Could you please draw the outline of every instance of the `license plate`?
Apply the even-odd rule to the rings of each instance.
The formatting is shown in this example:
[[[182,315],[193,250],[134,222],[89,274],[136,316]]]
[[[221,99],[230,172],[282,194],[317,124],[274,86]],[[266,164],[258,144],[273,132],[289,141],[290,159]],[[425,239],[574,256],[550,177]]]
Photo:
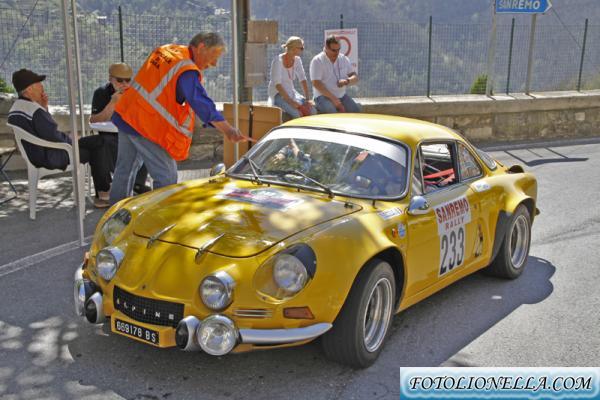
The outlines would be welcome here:
[[[115,322],[115,328],[118,332],[127,336],[133,337],[155,345],[159,345],[159,332],[149,329],[127,322],[116,319]]]

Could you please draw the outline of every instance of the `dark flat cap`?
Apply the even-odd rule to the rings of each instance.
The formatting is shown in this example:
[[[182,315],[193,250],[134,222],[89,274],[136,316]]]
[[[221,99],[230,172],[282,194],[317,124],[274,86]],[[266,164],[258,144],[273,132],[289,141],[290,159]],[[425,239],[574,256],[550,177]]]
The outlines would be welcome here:
[[[45,80],[46,76],[44,75],[39,75],[27,69],[21,69],[13,73],[12,78],[12,82],[14,87],[17,92],[21,92],[31,85],[38,82]]]

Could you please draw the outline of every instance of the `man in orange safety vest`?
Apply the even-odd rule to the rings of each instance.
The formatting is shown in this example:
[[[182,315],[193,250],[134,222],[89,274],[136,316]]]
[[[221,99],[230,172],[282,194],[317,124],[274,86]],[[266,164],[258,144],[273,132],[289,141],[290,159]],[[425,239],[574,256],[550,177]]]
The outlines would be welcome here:
[[[131,195],[137,170],[143,162],[153,180],[154,190],[177,182],[177,161],[185,160],[188,156],[194,129],[195,114],[205,123],[213,126],[223,134],[226,139],[235,142],[248,140],[239,130],[230,125],[216,109],[214,102],[208,96],[202,84],[202,71],[210,67],[214,67],[225,50],[224,40],[218,33],[198,33],[192,38],[188,46],[172,44],[164,45],[154,49],[134,78],[129,89],[125,91],[116,105],[112,120],[119,130],[118,147],[118,154],[110,196],[111,205]]]

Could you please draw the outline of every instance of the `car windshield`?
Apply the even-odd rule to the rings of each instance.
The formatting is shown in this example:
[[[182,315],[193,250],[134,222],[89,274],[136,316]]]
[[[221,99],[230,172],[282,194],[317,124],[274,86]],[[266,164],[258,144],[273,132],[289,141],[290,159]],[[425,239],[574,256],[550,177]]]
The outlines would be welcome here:
[[[405,193],[407,178],[407,151],[405,146],[370,137],[338,132],[305,128],[281,128],[272,132],[231,168],[229,174],[243,177],[249,179],[268,182],[278,182],[288,185],[296,185],[327,192],[331,195],[336,194],[354,197],[379,198],[398,198]]]

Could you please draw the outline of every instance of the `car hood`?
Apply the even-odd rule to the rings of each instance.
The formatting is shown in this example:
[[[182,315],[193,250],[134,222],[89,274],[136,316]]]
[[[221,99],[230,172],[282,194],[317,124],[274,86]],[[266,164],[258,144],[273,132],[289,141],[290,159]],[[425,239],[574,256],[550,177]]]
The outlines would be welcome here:
[[[359,211],[361,207],[344,199],[329,198],[323,193],[301,190],[279,186],[257,185],[247,181],[225,178],[186,182],[143,197],[132,202],[131,207],[133,214],[133,230],[136,235],[166,242],[179,244],[197,249],[203,248],[213,253],[231,257],[249,257],[265,250],[288,237],[318,224]]]

